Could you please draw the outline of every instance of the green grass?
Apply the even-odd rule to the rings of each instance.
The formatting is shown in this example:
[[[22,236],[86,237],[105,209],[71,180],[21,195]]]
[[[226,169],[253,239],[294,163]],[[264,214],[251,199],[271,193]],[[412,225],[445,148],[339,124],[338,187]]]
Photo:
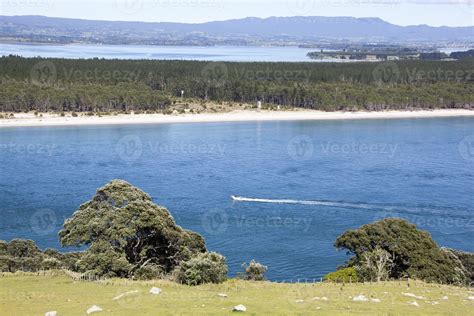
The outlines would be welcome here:
[[[288,284],[231,280],[219,285],[212,284],[195,287],[184,286],[168,281],[137,282],[125,280],[114,280],[103,282],[77,282],[60,271],[46,275],[22,274],[0,274],[0,315],[43,315],[48,311],[56,310],[59,315],[85,315],[86,310],[93,305],[99,305],[105,311],[93,315],[165,315],[202,314],[211,315],[232,314],[231,310],[234,305],[243,304],[248,308],[245,314],[254,315],[272,314],[277,315],[290,314],[345,315],[349,314],[368,315],[469,315],[474,309],[474,302],[466,299],[474,294],[473,289],[436,285],[410,281],[410,286],[405,282],[384,282],[377,284]],[[381,303],[367,302],[354,302],[349,298],[360,294],[380,299]],[[417,300],[419,307],[408,305],[415,299],[403,296],[401,292],[409,292],[426,298]],[[148,292],[153,285],[164,290],[160,295],[152,295]],[[136,290],[140,291],[118,300],[112,299],[122,293]],[[327,301],[313,300],[314,297],[328,297]],[[218,293],[228,294],[227,298],[218,298]],[[438,301],[439,305],[432,305],[432,301]],[[446,295],[448,300],[440,299]]]

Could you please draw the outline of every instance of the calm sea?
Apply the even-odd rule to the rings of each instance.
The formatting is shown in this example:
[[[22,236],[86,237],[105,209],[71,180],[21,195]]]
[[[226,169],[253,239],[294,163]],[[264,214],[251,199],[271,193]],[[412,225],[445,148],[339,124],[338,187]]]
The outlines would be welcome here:
[[[182,60],[219,61],[256,61],[275,62],[286,61],[291,62],[312,61],[306,54],[319,49],[306,49],[295,47],[262,47],[248,46],[244,47],[232,46],[215,46],[209,47],[187,46],[157,46],[123,45],[41,45],[15,44],[0,44],[0,56],[12,54],[31,57],[80,58],[132,59]]]
[[[232,275],[239,271],[242,263],[255,259],[269,266],[269,279],[286,280],[300,278],[318,278],[346,261],[346,254],[332,247],[335,239],[346,230],[387,217],[402,217],[429,231],[440,245],[474,252],[474,118],[451,118],[444,119],[376,120],[318,122],[265,122],[109,126],[91,127],[0,128],[0,239],[29,238],[36,240],[41,247],[59,247],[57,233],[63,222],[84,202],[93,196],[97,188],[116,178],[124,179],[148,192],[156,203],[167,207],[181,226],[201,233],[206,239],[208,248],[226,255]],[[245,202],[234,202],[231,195],[247,198]]]

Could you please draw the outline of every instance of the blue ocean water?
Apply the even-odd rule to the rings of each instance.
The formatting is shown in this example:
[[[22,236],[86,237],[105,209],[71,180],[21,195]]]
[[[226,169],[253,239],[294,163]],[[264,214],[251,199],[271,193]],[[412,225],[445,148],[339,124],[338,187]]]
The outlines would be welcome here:
[[[4,56],[12,54],[27,57],[77,58],[133,59],[179,60],[222,61],[247,62],[327,62],[330,60],[312,60],[306,55],[310,52],[318,51],[318,48],[300,48],[296,46],[190,46],[163,46],[141,45],[102,45],[80,44],[63,45],[53,44],[16,44],[0,43],[0,56]],[[440,51],[445,52],[449,54],[453,48],[441,48]],[[471,48],[468,47],[453,49],[459,51],[464,51]],[[336,62],[343,62],[340,59]]]
[[[155,202],[168,208],[180,226],[202,233],[209,249],[223,254],[227,257],[232,275],[241,269],[241,263],[255,259],[269,266],[268,277],[273,280],[286,280],[300,278],[318,278],[345,262],[347,255],[333,247],[334,240],[346,230],[387,217],[402,217],[429,231],[440,245],[474,252],[474,118],[437,118],[432,119],[277,122],[213,123],[76,127],[0,128],[0,239],[10,240],[15,237],[35,239],[41,247],[59,247],[57,234],[63,222],[84,202],[93,196],[97,188],[116,178],[127,180],[150,194]],[[242,197],[241,201],[233,201],[231,195]]]
[[[0,43],[0,56],[12,54],[27,57],[33,57],[76,58],[137,59],[180,60],[221,61],[232,61],[251,62],[255,61],[276,62],[308,62],[312,61],[306,54],[318,49],[313,49],[293,47],[272,47],[250,46],[167,46],[125,45],[89,45],[85,44],[59,45],[10,44]]]

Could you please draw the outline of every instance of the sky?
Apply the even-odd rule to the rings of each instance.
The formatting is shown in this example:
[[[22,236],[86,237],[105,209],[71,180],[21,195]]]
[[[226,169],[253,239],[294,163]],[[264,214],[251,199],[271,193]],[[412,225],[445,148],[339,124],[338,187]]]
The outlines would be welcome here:
[[[62,17],[103,20],[141,21],[154,22],[179,22],[194,23],[250,17],[288,16],[335,16],[378,17],[393,24],[404,25],[412,25],[425,24],[435,26],[474,26],[474,0],[94,0],[0,0],[0,15],[42,15],[54,17]]]

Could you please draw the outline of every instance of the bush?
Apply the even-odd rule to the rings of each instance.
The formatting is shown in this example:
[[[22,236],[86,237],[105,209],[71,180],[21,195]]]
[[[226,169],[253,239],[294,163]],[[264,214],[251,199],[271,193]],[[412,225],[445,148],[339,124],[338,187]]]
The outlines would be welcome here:
[[[157,279],[161,278],[164,274],[164,271],[162,267],[158,265],[154,264],[150,264],[143,267],[138,268],[133,274],[134,278],[138,280],[150,280]]]
[[[0,240],[0,256],[3,255],[7,255],[8,243],[6,241]]]
[[[62,264],[60,260],[50,257],[52,258],[46,258],[42,261],[41,265],[41,269],[44,270],[62,269]]]
[[[324,277],[324,281],[335,282],[342,282],[346,283],[351,282],[358,282],[358,275],[357,270],[353,267],[347,267],[349,268],[345,268],[326,274]]]
[[[260,263],[255,261],[256,260],[252,260],[248,265],[245,262],[242,266],[244,269],[244,274],[243,278],[247,280],[260,281],[266,280],[265,275],[266,271],[267,272],[268,268]]]
[[[175,272],[175,278],[177,282],[189,285],[197,285],[207,283],[223,283],[227,278],[228,266],[227,268],[225,257],[217,253],[213,252],[207,253],[201,253],[187,261],[182,262]]]

